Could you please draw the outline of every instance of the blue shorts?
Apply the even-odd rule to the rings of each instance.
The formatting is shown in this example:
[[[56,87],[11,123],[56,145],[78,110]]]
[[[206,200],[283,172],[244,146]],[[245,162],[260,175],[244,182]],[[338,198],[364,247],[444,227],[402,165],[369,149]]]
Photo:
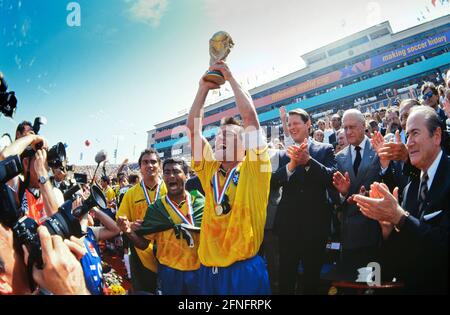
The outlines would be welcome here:
[[[267,269],[265,261],[259,256],[258,255],[246,260],[236,262],[228,267],[206,267],[202,265],[199,270],[200,280],[200,294],[205,295],[270,295],[271,291]]]
[[[191,271],[183,271],[172,268],[162,264],[158,264],[158,282],[162,295],[198,295],[200,291],[199,270]]]

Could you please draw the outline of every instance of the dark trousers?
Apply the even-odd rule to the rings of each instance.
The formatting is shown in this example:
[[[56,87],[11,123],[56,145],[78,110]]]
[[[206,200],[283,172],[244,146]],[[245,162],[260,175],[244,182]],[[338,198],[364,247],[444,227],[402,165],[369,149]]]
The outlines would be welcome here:
[[[280,258],[279,281],[280,279],[280,294],[295,294],[295,291],[298,273],[298,267],[301,259],[303,266],[303,294],[319,294],[320,273],[324,259],[326,241],[318,240],[301,240],[300,238],[284,237],[280,236],[279,240]]]
[[[157,286],[157,274],[146,268],[142,263],[134,247],[131,244],[130,249],[130,261],[131,277],[131,281],[133,286],[133,290],[135,293],[144,292],[148,293],[155,294]]]

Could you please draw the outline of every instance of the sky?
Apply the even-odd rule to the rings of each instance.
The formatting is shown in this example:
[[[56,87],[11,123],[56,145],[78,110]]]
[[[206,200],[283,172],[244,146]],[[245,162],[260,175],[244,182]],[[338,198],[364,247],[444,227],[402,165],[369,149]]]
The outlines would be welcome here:
[[[18,107],[12,120],[0,115],[0,134],[8,132],[13,136],[17,124],[24,120],[34,121],[36,116],[44,116],[47,120],[40,133],[48,139],[50,146],[59,142],[66,143],[69,162],[78,165],[94,164],[94,156],[100,149],[108,152],[110,163],[119,163],[126,158],[135,163],[147,143],[147,131],[153,129],[154,125],[184,114],[190,107],[196,93],[199,79],[209,66],[209,40],[216,31],[228,31],[236,45],[226,60],[232,72],[245,87],[249,89],[305,67],[301,55],[381,22],[390,21],[394,33],[450,13],[448,0],[413,0],[383,0],[377,1],[355,0],[318,0],[314,1],[292,0],[85,0],[0,0],[0,67],[9,85],[9,89],[16,92]],[[207,102],[211,103],[220,99],[217,93],[208,98]],[[221,90],[221,97],[228,95],[226,84]],[[90,141],[90,146],[85,145],[86,140]],[[117,148],[117,157],[112,156]]]

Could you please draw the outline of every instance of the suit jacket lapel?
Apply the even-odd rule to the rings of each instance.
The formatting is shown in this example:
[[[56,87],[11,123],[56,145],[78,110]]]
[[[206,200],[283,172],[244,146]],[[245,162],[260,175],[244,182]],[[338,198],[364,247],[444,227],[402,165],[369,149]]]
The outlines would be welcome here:
[[[438,210],[433,207],[433,201],[436,201],[442,199],[442,193],[447,189],[448,181],[449,181],[447,177],[449,173],[447,157],[444,151],[439,164],[436,173],[429,191],[426,198],[426,202],[422,212],[421,213],[421,220],[424,215],[428,214],[433,211]]]
[[[317,146],[314,142],[310,142],[312,143],[310,144],[308,150],[311,157],[317,160],[318,151]]]
[[[402,208],[406,210],[411,213],[411,215],[417,218],[418,218],[419,211],[418,206],[419,208],[418,197],[418,193],[420,182],[418,178],[414,177],[410,183],[405,187],[404,196],[402,204]]]
[[[345,150],[347,150],[346,155],[345,153],[344,169],[347,170],[350,176],[351,183],[354,183],[356,179],[355,172],[354,174],[352,159],[351,151],[351,147],[349,144]]]
[[[375,156],[375,152],[373,151],[371,146],[369,140],[367,140],[365,145],[363,158],[358,170],[358,180],[361,181],[364,177],[370,167]]]

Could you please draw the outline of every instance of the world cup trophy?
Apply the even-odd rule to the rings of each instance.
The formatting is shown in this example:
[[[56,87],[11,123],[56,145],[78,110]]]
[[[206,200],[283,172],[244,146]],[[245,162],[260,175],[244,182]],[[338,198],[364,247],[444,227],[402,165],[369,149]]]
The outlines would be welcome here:
[[[209,42],[210,62],[210,66],[211,66],[220,60],[225,61],[230,52],[234,45],[234,43],[231,37],[228,33],[223,31],[219,31],[213,35]],[[213,82],[219,85],[226,83],[224,77],[220,71],[208,71],[205,77],[205,80]]]

